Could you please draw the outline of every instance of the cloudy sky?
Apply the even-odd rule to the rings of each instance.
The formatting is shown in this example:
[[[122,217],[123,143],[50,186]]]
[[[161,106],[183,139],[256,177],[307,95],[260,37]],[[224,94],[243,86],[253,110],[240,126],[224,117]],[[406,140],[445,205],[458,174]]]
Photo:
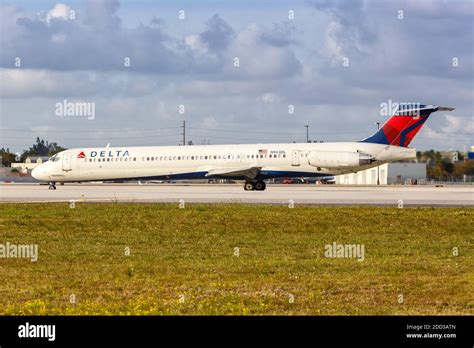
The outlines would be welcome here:
[[[187,139],[197,143],[303,142],[306,138],[304,125],[310,125],[310,139],[328,141],[359,140],[369,135],[387,117],[381,114],[381,103],[414,102],[457,107],[453,113],[435,113],[411,145],[420,149],[460,149],[474,144],[474,65],[473,42],[474,4],[473,0],[395,1],[340,0],[280,1],[237,0],[233,1],[127,1],[107,0],[83,1],[2,1],[0,8],[1,37],[0,48],[1,146],[18,152],[32,144],[36,136],[70,147],[117,145],[177,145],[181,140],[181,123],[186,119]],[[57,104],[65,101],[95,103],[95,117],[57,115]]]

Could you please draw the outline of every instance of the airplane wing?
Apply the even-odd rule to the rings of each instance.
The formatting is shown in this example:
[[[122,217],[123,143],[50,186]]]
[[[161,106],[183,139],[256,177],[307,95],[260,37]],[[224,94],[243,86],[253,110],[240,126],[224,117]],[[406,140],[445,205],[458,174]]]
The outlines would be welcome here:
[[[227,176],[231,177],[236,176],[242,176],[246,177],[250,179],[254,179],[258,174],[261,168],[262,167],[248,166],[240,166],[242,167],[223,168],[219,168],[209,169],[207,174],[205,175],[208,176]]]

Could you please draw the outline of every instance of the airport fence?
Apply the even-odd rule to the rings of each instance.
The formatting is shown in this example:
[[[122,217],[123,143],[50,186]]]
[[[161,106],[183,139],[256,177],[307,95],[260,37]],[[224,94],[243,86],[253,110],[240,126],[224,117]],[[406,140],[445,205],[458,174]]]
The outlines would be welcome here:
[[[474,186],[474,182],[470,181],[446,181],[428,180],[419,180],[417,184],[420,185],[439,186]]]

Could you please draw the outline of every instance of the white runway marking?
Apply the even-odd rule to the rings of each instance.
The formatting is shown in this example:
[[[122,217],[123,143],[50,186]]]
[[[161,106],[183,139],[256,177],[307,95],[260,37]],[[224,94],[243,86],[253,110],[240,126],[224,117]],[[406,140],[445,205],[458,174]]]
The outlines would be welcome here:
[[[326,185],[319,186],[313,185],[268,185],[266,191],[244,191],[241,185],[226,185],[172,184],[168,185],[160,184],[74,184],[58,185],[56,190],[48,190],[48,186],[35,184],[0,184],[0,202],[63,202],[72,200],[90,202],[173,202],[177,203],[181,200],[191,203],[256,203],[287,204],[291,199],[296,204],[345,205],[369,204],[374,205],[389,205],[398,206],[398,201],[402,200],[404,206],[414,205],[427,206],[474,206],[474,186],[447,186],[443,187],[421,186],[387,186],[357,187]]]

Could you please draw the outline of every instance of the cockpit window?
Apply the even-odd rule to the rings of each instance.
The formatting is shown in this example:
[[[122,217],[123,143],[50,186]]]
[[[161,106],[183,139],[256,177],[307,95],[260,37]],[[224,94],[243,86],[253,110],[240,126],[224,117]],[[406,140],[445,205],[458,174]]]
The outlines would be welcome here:
[[[48,161],[55,162],[60,160],[60,158],[57,154],[53,156],[48,159]]]

